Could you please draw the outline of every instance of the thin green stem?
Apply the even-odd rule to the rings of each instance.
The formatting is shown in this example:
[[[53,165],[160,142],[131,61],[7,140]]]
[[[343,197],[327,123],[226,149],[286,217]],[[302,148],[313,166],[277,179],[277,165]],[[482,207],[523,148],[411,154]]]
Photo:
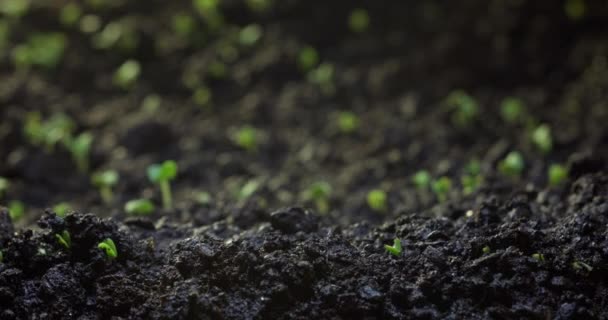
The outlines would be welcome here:
[[[172,195],[170,186],[169,181],[161,181],[160,183],[160,187],[162,196],[163,204],[164,209],[168,210],[172,209]]]
[[[101,187],[100,190],[100,194],[102,199],[105,204],[109,204],[112,202],[113,198],[113,193],[111,188],[106,186],[107,187]]]

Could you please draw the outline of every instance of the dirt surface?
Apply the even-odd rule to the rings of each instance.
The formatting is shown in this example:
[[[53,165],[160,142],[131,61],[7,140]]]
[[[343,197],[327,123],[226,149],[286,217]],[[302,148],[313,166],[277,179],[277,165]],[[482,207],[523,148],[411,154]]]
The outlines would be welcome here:
[[[0,212],[0,319],[376,319],[607,319],[608,205],[608,5],[601,1],[584,1],[584,15],[575,18],[564,8],[578,1],[338,1],[275,1],[266,11],[256,11],[245,1],[223,0],[218,8],[224,23],[215,29],[209,16],[195,11],[189,1],[110,1],[99,7],[82,3],[83,15],[75,26],[59,22],[66,1],[33,3],[21,18],[2,17],[0,25],[8,24],[10,32],[0,45],[0,174],[11,183],[0,199],[0,206],[19,200],[27,208],[22,218],[11,222],[8,209]],[[23,131],[26,117],[38,110],[44,120],[63,113],[75,121],[74,133],[90,132],[94,135],[89,172],[79,173],[68,150],[60,144],[51,152],[33,143]],[[38,32],[60,32],[66,39],[66,48],[55,66],[23,68],[15,63],[16,48]],[[147,180],[146,167],[171,158],[179,164],[179,174],[172,184],[175,208],[162,210],[159,188]],[[121,175],[111,202],[104,203],[89,174],[111,168]],[[434,179],[449,177],[453,186],[445,195],[414,185],[412,175],[426,169]],[[463,124],[448,98],[461,91],[474,100],[479,112]],[[129,58],[139,62],[142,72],[128,88],[115,85],[115,71]],[[151,199],[158,206],[151,215],[136,218],[125,213],[124,203],[137,198]],[[519,151],[525,164],[520,174],[508,176],[500,168],[501,162],[511,151]],[[100,34],[113,21],[123,27],[121,37],[109,47],[99,48]],[[500,107],[514,97],[524,105],[521,120],[506,122]],[[349,15],[359,7],[367,10],[370,25],[360,33],[348,27]],[[552,128],[550,149],[542,151],[530,136],[542,124]],[[255,127],[257,145],[250,150],[233,141],[243,127]],[[330,186],[331,193],[322,205],[306,195],[317,181]],[[305,47],[314,47],[320,59],[309,71],[297,60]],[[388,197],[383,210],[374,210],[367,200],[370,190],[382,189]],[[473,162],[479,163],[479,185],[467,191],[464,178]],[[556,163],[569,169],[565,180],[550,184],[547,171]],[[174,23],[177,14],[190,15],[195,25],[186,33],[177,32]],[[118,257],[111,260],[97,245],[108,237],[117,245]],[[347,132],[340,124],[342,111],[355,113],[359,125]],[[402,254],[394,257],[383,248],[397,238],[404,244]],[[71,209],[63,218],[46,209],[64,201]],[[92,19],[101,21],[99,30],[88,32],[83,25]],[[329,81],[314,81],[324,68],[331,65]],[[72,241],[67,248],[56,237],[67,230]],[[247,43],[245,30],[260,30],[259,38]]]

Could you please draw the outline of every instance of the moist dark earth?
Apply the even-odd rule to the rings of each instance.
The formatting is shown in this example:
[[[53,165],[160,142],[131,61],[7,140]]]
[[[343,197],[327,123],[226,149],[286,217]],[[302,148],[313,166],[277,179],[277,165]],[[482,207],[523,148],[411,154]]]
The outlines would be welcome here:
[[[0,175],[12,182],[0,205],[19,199],[26,205],[25,217],[12,222],[7,208],[0,209],[0,319],[608,319],[608,2],[584,0],[584,15],[574,18],[565,8],[574,1],[539,0],[487,1],[274,1],[265,11],[252,10],[252,1],[223,0],[219,5],[224,25],[216,29],[186,1],[109,1],[101,7],[81,2],[84,17],[100,19],[100,29],[89,33],[59,22],[60,11],[69,1],[33,2],[21,18],[2,17],[11,30],[0,49]],[[66,148],[59,146],[50,153],[30,143],[22,130],[27,113],[38,110],[45,119],[60,112],[74,119],[77,132],[92,132],[91,171],[114,169],[121,175],[112,202],[104,204],[88,175],[78,172]],[[59,62],[51,68],[17,68],[11,58],[15,48],[36,32],[61,32],[67,45]],[[506,123],[500,113],[501,102],[510,97],[521,99],[532,122],[550,125],[554,144],[548,152],[540,152],[530,140],[529,123]],[[169,159],[179,163],[179,175],[173,182],[175,209],[161,210],[160,192],[146,177],[147,165]],[[456,125],[445,100],[453,90],[464,90],[477,101],[480,114],[465,126]],[[316,48],[320,62],[334,66],[329,87],[311,80],[298,63],[298,52],[307,45]],[[130,46],[97,47],[93,39],[109,23],[118,21],[129,26]],[[418,170],[428,170],[433,177],[450,176],[454,185],[444,200],[430,190],[417,188],[410,179]],[[141,74],[131,88],[117,88],[112,81],[116,69],[129,58],[141,63]],[[326,213],[303,194],[316,181],[326,181],[332,188]],[[498,170],[499,162],[511,151],[521,152],[526,166],[519,177],[506,176]],[[125,214],[124,203],[134,198],[151,198],[159,208],[149,216],[135,217]],[[472,159],[480,160],[483,183],[472,192],[465,192],[460,179]],[[256,127],[260,143],[253,153],[234,144],[232,137],[242,126]],[[186,36],[174,34],[172,16],[186,13],[194,17],[194,30]],[[349,28],[349,14],[360,7],[369,13],[369,28],[357,33]],[[366,200],[369,190],[382,189],[388,194],[386,211],[372,211]],[[352,111],[361,121],[355,132],[341,132],[337,122],[341,111]],[[237,42],[241,28],[255,23],[263,32],[257,41],[244,45]],[[568,178],[551,186],[546,170],[556,162],[569,167]],[[110,237],[117,244],[118,258],[110,260],[97,244]],[[401,256],[391,255],[383,248],[397,238],[404,244]],[[203,105],[193,96],[196,88],[204,85],[212,95]],[[69,203],[70,213],[63,217],[48,209],[61,202]],[[55,236],[67,230],[71,236],[71,248],[62,247]],[[238,193],[247,184],[258,186],[244,198]],[[201,202],[200,191],[209,196]]]

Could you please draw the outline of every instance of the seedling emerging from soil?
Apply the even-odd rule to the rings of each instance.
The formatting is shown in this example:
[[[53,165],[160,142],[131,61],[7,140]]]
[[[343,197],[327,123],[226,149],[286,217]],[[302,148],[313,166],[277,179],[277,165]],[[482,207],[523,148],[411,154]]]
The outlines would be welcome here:
[[[502,101],[501,108],[501,115],[504,121],[510,124],[515,124],[522,121],[525,113],[525,108],[523,102],[519,99],[512,97],[508,97],[510,98],[506,98]]]
[[[483,254],[489,254],[491,252],[491,248],[488,246],[484,246],[482,249]]]
[[[117,86],[127,90],[131,88],[137,80],[139,76],[141,71],[141,67],[138,61],[132,60],[128,60],[122,64],[115,72],[113,80],[114,84]]]
[[[79,134],[76,138],[67,137],[64,141],[66,147],[70,152],[76,164],[79,171],[84,174],[88,172],[89,168],[89,156],[93,140],[93,135],[87,132]]]
[[[208,105],[212,98],[212,92],[208,87],[204,86],[199,86],[194,92],[192,98],[195,104],[199,105],[199,106],[203,107]]]
[[[347,134],[351,133],[357,130],[359,126],[359,118],[355,113],[348,111],[344,111],[339,113],[338,118],[338,125],[341,132]]]
[[[437,196],[440,202],[445,202],[447,199],[452,186],[452,182],[450,178],[444,176],[434,181],[431,186],[433,191]]]
[[[319,62],[320,58],[318,53],[316,49],[310,46],[306,46],[299,51],[298,58],[298,64],[301,69],[305,71],[308,71],[315,67]]]
[[[541,253],[534,253],[533,255],[532,253],[532,258],[533,258],[539,262],[545,262],[545,256]]]
[[[82,10],[78,4],[72,2],[63,6],[60,12],[60,16],[59,18],[61,23],[66,26],[74,26],[78,21],[82,15]]]
[[[332,189],[330,184],[324,181],[320,181],[313,184],[306,190],[305,197],[308,200],[312,200],[315,204],[320,213],[327,213],[329,210],[329,199],[331,195]]]
[[[551,129],[547,124],[542,124],[536,128],[533,132],[531,137],[533,142],[537,148],[541,150],[542,152],[547,153],[551,151],[553,146],[552,138]]]
[[[334,93],[335,87],[333,82],[334,76],[334,66],[329,63],[322,63],[316,68],[312,70],[308,73],[308,81],[319,86],[323,92],[328,95]]]
[[[3,177],[0,177],[0,198],[1,198],[5,195],[8,190],[10,186],[10,184],[9,180]]]
[[[177,163],[171,160],[167,160],[161,164],[155,164],[150,166],[147,171],[149,180],[154,183],[159,184],[162,196],[163,207],[168,210],[173,208],[172,201],[172,194],[171,190],[170,181],[174,179],[177,175],[178,169]]]
[[[233,138],[234,143],[240,147],[250,152],[255,152],[258,147],[258,130],[250,126],[244,126],[237,131]]]
[[[173,31],[182,37],[186,37],[192,34],[196,26],[196,22],[194,18],[190,15],[185,13],[177,13],[172,18],[172,23]]]
[[[500,162],[498,168],[501,173],[506,176],[515,177],[520,176],[523,171],[525,166],[523,158],[521,154],[516,151],[512,151]]]
[[[452,117],[452,123],[457,126],[462,127],[467,127],[471,125],[473,121],[477,118],[479,112],[479,108],[477,103],[475,99],[462,90],[457,90],[450,93],[446,100],[446,104],[453,110]]]
[[[421,170],[417,172],[416,172],[412,178],[412,181],[418,190],[426,190],[430,185],[432,177],[431,176],[429,172],[425,170]]]
[[[70,209],[70,205],[64,201],[53,206],[53,212],[54,212],[60,217],[65,217]]]
[[[92,183],[99,189],[102,200],[107,204],[111,203],[113,199],[113,193],[112,188],[118,183],[119,179],[119,175],[116,171],[112,170],[109,170],[97,173],[92,176]]]
[[[66,230],[64,230],[64,231],[58,234],[55,234],[56,240],[57,238],[58,243],[65,247],[66,249],[70,249],[71,247],[71,240],[70,233]]]
[[[369,207],[373,210],[378,212],[382,212],[387,210],[387,195],[385,191],[378,189],[374,189],[369,192],[367,196],[367,202]]]
[[[57,143],[64,141],[70,137],[75,126],[73,121],[66,115],[59,113],[54,115],[48,120],[43,122],[40,112],[30,112],[25,116],[24,134],[30,143],[37,146],[44,146],[45,150],[49,153],[53,151]]]
[[[368,12],[364,9],[354,9],[350,14],[349,18],[348,23],[350,30],[356,33],[361,33],[366,31],[369,27],[370,19]]]
[[[117,258],[118,254],[115,244],[113,240],[109,238],[107,238],[98,244],[98,248],[104,250],[106,255],[110,261],[111,260]]]
[[[14,62],[17,67],[26,68],[33,66],[37,66],[49,69],[53,68],[59,63],[63,56],[67,41],[65,36],[60,33],[36,33],[29,37],[26,43],[16,46],[11,54]]]
[[[257,43],[263,34],[263,30],[258,24],[252,24],[247,26],[242,29],[239,34],[239,41],[241,45],[246,46],[251,46]]]
[[[395,238],[393,242],[393,246],[385,245],[384,244],[384,248],[386,249],[386,251],[393,255],[398,256],[400,256],[402,253],[402,245],[400,239],[396,238]]]
[[[20,220],[23,216],[25,212],[25,205],[20,201],[11,201],[8,206],[9,210],[9,215],[12,221],[14,222]]]
[[[466,174],[461,177],[461,181],[463,188],[463,192],[466,196],[474,192],[479,188],[483,181],[483,177],[481,174],[481,164],[478,159],[474,159],[469,162],[465,168]]]
[[[240,189],[237,194],[237,197],[239,201],[241,201],[249,199],[258,189],[260,185],[260,184],[257,180],[253,179],[252,179],[248,181],[240,188]]]
[[[576,261],[572,263],[572,267],[576,270],[582,270],[583,268],[587,270],[589,272],[593,271],[593,267],[581,261]]]
[[[552,186],[556,186],[564,182],[568,177],[568,168],[562,165],[558,164],[553,164],[549,167],[548,171],[549,183]]]
[[[0,13],[8,17],[18,18],[24,15],[28,11],[30,4],[29,0],[10,0],[8,1],[0,1]]]
[[[155,211],[155,206],[150,200],[144,199],[137,199],[129,201],[125,204],[125,211],[127,215],[138,216],[145,216],[150,214]]]

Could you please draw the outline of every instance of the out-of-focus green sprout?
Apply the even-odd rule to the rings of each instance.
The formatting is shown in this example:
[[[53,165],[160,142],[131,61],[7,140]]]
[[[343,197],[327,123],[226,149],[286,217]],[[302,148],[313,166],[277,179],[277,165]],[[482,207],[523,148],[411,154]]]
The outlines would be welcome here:
[[[247,181],[240,189],[237,194],[237,197],[239,201],[247,200],[248,199],[255,194],[255,192],[259,189],[260,185],[260,182],[254,179],[250,179],[252,180]]]
[[[255,152],[258,147],[258,138],[259,134],[257,129],[253,127],[249,126],[245,126],[238,129],[232,138],[233,142],[238,146],[250,152]]]
[[[534,253],[533,255],[532,253],[532,258],[533,258],[539,262],[541,262],[541,263],[546,261],[544,254],[540,253]]]
[[[503,100],[501,104],[501,116],[506,123],[512,124],[521,123],[524,119],[526,112],[525,106],[521,100],[517,98],[513,97],[508,97]]]
[[[359,118],[355,113],[348,111],[343,111],[338,114],[338,126],[341,132],[345,134],[349,134],[354,132],[358,129],[359,125]]]
[[[30,0],[4,0],[0,2],[0,13],[8,17],[19,18],[26,14],[29,9],[30,5]]]
[[[512,151],[499,163],[498,168],[501,173],[506,176],[513,177],[519,177],[522,173],[525,167],[525,165],[523,157],[520,153],[516,151]]]
[[[24,216],[25,212],[25,206],[23,202],[14,200],[9,202],[8,207],[9,211],[9,215],[12,221],[14,221],[14,222],[19,220]]]
[[[440,202],[445,202],[448,198],[448,196],[452,186],[452,182],[450,178],[444,176],[432,182],[431,188],[436,195]]]
[[[79,20],[82,15],[82,10],[80,6],[75,2],[71,2],[62,7],[60,14],[60,21],[63,25],[68,26],[73,26],[77,24]]]
[[[126,203],[124,208],[127,215],[136,216],[145,216],[153,213],[155,209],[155,205],[149,200],[145,199],[137,199],[135,200],[131,200]]]
[[[429,172],[425,170],[421,170],[417,172],[412,176],[412,181],[418,190],[426,190],[430,185],[432,178]]]
[[[208,106],[211,101],[212,97],[212,92],[208,87],[204,86],[200,86],[194,91],[192,99],[193,98],[194,103],[201,107]]]
[[[70,233],[66,230],[65,230],[60,233],[56,234],[55,235],[56,240],[57,238],[58,243],[67,249],[70,249],[72,244],[71,239]]]
[[[331,196],[332,189],[330,184],[325,181],[319,181],[314,183],[306,190],[304,194],[304,198],[308,201],[313,201],[318,211],[323,214],[327,213],[329,210],[329,200]]]
[[[10,186],[10,182],[7,178],[1,177],[0,178],[0,200],[5,195],[8,190]]]
[[[61,202],[53,206],[53,212],[58,216],[63,218],[64,217],[65,217],[70,209],[70,205],[68,203],[64,202]]]
[[[352,11],[349,16],[348,23],[349,27],[352,32],[359,33],[365,32],[369,27],[370,22],[370,18],[368,12],[364,9],[359,8]]]
[[[184,13],[177,13],[172,18],[172,24],[174,32],[183,37],[187,37],[191,35],[194,31],[196,27],[196,23],[195,19],[191,15]]]
[[[489,254],[491,252],[491,248],[490,247],[486,245],[486,247],[485,245],[482,249],[483,254]]]
[[[549,184],[552,186],[556,186],[562,184],[568,177],[569,170],[566,166],[559,164],[552,164],[548,169],[548,176]]]
[[[483,181],[483,177],[481,174],[481,164],[479,160],[473,159],[466,165],[465,170],[465,174],[461,177],[461,181],[463,188],[463,194],[467,195],[471,194],[477,190]]]
[[[60,113],[54,115],[48,120],[44,122],[42,121],[40,112],[29,112],[26,116],[24,126],[24,134],[30,143],[37,146],[43,146],[47,152],[51,152],[55,149],[56,144],[70,138],[75,125],[71,119],[65,115]]]
[[[318,85],[325,94],[331,94],[335,91],[334,80],[334,66],[329,63],[322,63],[316,68],[311,70],[308,74],[308,81],[314,84]]]
[[[159,95],[155,94],[150,94],[145,97],[142,102],[141,105],[142,110],[150,114],[153,114],[157,112],[161,106],[162,102],[162,98]]]
[[[177,163],[171,160],[167,160],[160,164],[155,164],[150,166],[147,171],[149,180],[154,183],[158,184],[160,187],[162,198],[164,208],[168,210],[173,208],[172,199],[172,194],[171,190],[170,181],[175,179],[177,175],[178,169]]]
[[[587,10],[585,1],[583,0],[566,0],[564,4],[564,11],[567,16],[570,20],[577,21],[582,19],[585,15]]]
[[[207,73],[211,78],[221,80],[221,79],[225,79],[227,75],[227,69],[226,64],[218,60],[213,60],[215,61],[210,62],[207,68]]]
[[[552,149],[553,145],[553,141],[551,132],[551,128],[546,124],[541,124],[534,130],[531,137],[532,141],[536,147],[544,153],[549,153]]]
[[[219,9],[220,0],[193,0],[193,5],[196,10],[204,19],[208,26],[212,30],[217,30],[224,24],[223,17]]]
[[[12,53],[13,60],[16,66],[20,68],[28,68],[32,66],[36,66],[51,69],[58,65],[63,56],[67,43],[67,39],[63,34],[54,32],[55,33],[36,33],[31,35],[24,44],[21,44],[15,47]]]
[[[318,53],[316,49],[311,46],[304,46],[298,54],[298,64],[301,69],[305,71],[309,71],[319,64],[320,58]]]
[[[445,101],[448,107],[452,108],[452,123],[457,126],[462,127],[466,127],[470,126],[477,117],[479,113],[479,109],[477,101],[471,96],[462,90],[455,90],[449,94]]]
[[[127,60],[116,70],[113,79],[114,84],[119,87],[125,89],[130,89],[136,82],[139,76],[141,71],[141,67],[138,61],[134,60]]]
[[[367,203],[369,207],[373,210],[378,212],[382,212],[386,211],[388,207],[387,204],[388,197],[385,191],[384,191],[380,189],[375,189],[370,191],[367,195]]]
[[[92,134],[87,132],[84,132],[73,138],[69,137],[64,140],[65,147],[69,150],[71,155],[77,166],[79,172],[83,173],[87,173],[89,169],[89,157],[92,144],[94,138]]]
[[[113,193],[112,188],[118,183],[119,179],[119,174],[114,170],[109,170],[101,172],[95,173],[92,177],[92,182],[94,186],[98,188],[102,199],[106,204],[110,204],[113,200]]]
[[[241,45],[246,46],[251,46],[255,44],[260,40],[263,35],[263,31],[262,27],[257,24],[251,24],[241,29],[239,35],[239,41]]]
[[[581,261],[576,261],[572,263],[572,267],[576,270],[580,270],[584,269],[588,271],[589,272],[593,271],[593,267],[586,263]]]
[[[257,12],[263,12],[267,10],[271,7],[272,7],[273,1],[274,0],[246,0],[246,3],[251,10]]]
[[[80,31],[81,31],[86,34],[92,34],[96,32],[101,28],[102,24],[102,22],[98,15],[88,14],[83,16],[80,20],[79,27]]]

